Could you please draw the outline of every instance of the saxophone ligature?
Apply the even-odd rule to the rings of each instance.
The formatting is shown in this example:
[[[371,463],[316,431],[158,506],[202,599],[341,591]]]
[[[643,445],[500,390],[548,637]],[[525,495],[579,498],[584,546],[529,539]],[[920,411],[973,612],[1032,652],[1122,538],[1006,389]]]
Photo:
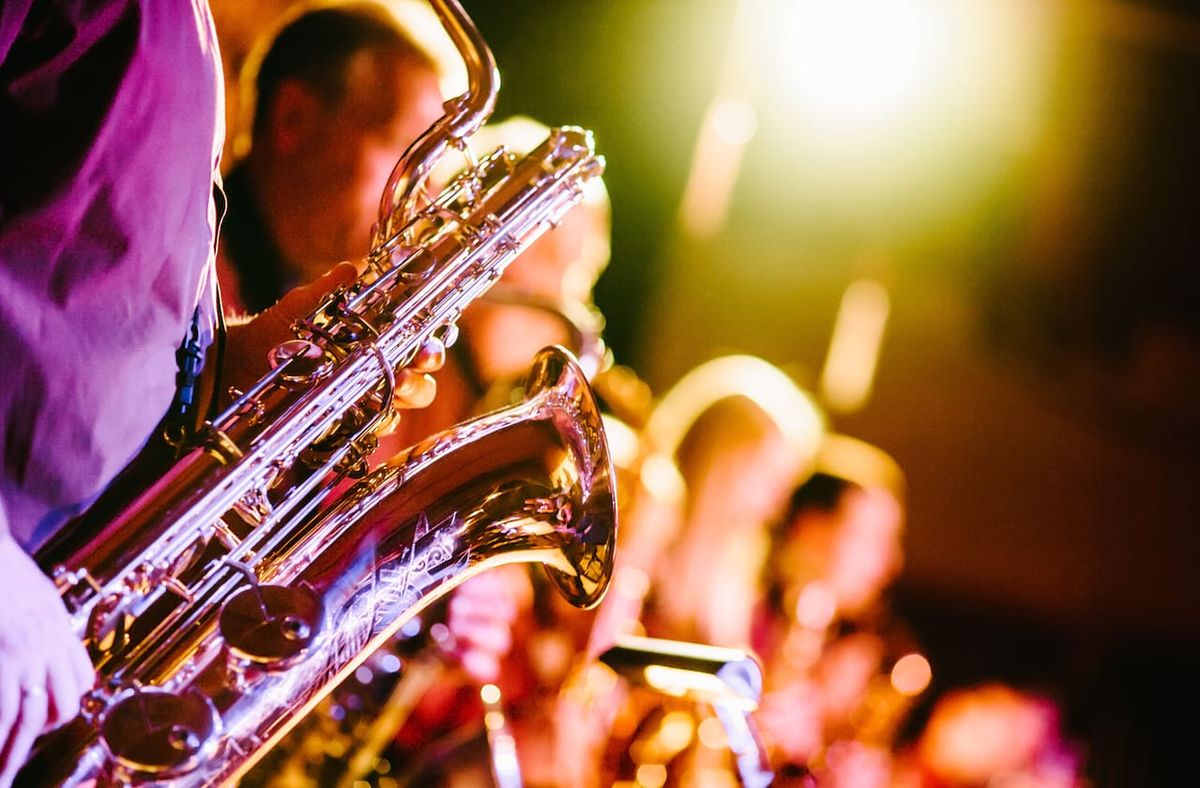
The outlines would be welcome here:
[[[589,132],[573,127],[555,129],[539,147],[521,159],[498,148],[433,198],[423,188],[438,158],[479,129],[494,107],[499,75],[486,44],[456,0],[434,0],[435,11],[468,66],[469,88],[401,158],[383,195],[375,237],[361,278],[330,296],[273,353],[273,369],[200,430],[193,444],[155,483],[109,518],[80,521],[38,552],[38,563],[55,579],[76,631],[93,658],[99,680],[79,718],[41,739],[16,781],[22,785],[144,784],[207,785],[231,784],[335,685],[408,620],[475,572],[506,562],[542,563],[566,598],[582,608],[598,603],[608,585],[616,522],[611,466],[603,426],[586,379],[569,352],[549,348],[536,358],[523,402],[425,440],[343,492],[345,479],[364,469],[376,432],[389,421],[395,374],[431,336],[453,343],[460,312],[494,283],[512,260],[581,198],[583,184],[603,171]]]

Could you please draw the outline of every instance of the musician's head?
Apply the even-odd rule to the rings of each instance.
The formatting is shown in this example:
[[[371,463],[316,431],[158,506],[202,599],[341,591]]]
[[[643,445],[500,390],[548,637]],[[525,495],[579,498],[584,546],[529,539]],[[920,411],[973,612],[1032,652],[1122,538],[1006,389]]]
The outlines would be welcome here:
[[[359,258],[368,250],[371,231],[385,182],[404,150],[442,114],[441,64],[405,27],[387,5],[360,1],[303,5],[287,16],[273,36],[263,42],[247,64],[242,83],[242,106],[252,108],[253,117],[242,125],[252,131],[249,140],[240,139],[237,148],[244,149],[255,181],[261,210],[269,225],[291,227],[291,237],[275,238],[288,261],[321,270],[337,260]],[[309,233],[290,225],[311,221],[320,223]],[[286,211],[285,224],[272,221]]]
[[[914,749],[919,767],[924,774],[926,783],[958,788],[999,785],[1038,786],[1042,788],[1079,788],[1082,759],[1078,744],[1068,736],[1058,701],[1048,695],[995,681],[989,681],[978,685],[962,687],[946,692],[937,701]]]
[[[811,582],[818,580],[830,595],[837,613],[853,618],[870,610],[898,576],[903,566],[904,481],[898,465],[880,449],[844,435],[827,434],[817,458],[816,471],[795,489],[776,530],[774,558],[776,581],[796,595]],[[798,601],[791,597],[785,604],[793,605]]]
[[[727,645],[745,645],[764,558],[769,523],[785,502],[793,480],[811,467],[824,420],[812,399],[779,368],[752,356],[724,356],[700,364],[667,391],[653,411],[646,429],[646,442],[676,463],[686,490],[680,530],[659,563],[660,581],[656,586],[662,618],[673,627],[668,636]]]

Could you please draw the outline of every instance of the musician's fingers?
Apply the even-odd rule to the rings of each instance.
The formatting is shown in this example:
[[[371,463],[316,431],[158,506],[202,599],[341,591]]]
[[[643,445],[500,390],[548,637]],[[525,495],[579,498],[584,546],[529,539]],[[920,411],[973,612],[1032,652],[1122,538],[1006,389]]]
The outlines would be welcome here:
[[[38,686],[34,692],[29,689],[21,696],[20,709],[3,750],[0,754],[0,764],[3,764],[3,771],[0,775],[0,785],[6,786],[10,784],[20,766],[23,765],[36,738],[43,730],[47,718],[48,700],[46,690]]]
[[[283,325],[289,327],[293,321],[302,318],[307,318],[326,296],[338,287],[350,284],[356,279],[357,271],[353,263],[344,261],[333,266],[315,280],[307,284],[296,287],[284,294],[276,304],[267,311]]]
[[[430,337],[422,345],[412,362],[408,365],[408,369],[425,373],[435,372],[443,367],[446,354],[446,348],[442,340]]]
[[[15,725],[20,708],[21,700],[21,685],[16,674],[10,671],[0,671],[0,751],[4,748]],[[5,761],[0,757],[0,767],[5,767]]]
[[[435,399],[437,387],[435,379],[430,375],[407,368],[400,371],[396,377],[396,387],[393,399],[394,405],[399,408],[408,409],[415,409],[427,407]]]
[[[94,666],[84,647],[67,649],[72,670],[80,687],[81,693],[85,693],[94,687],[96,678]]]
[[[83,690],[69,660],[53,660],[47,667],[46,689],[48,696],[48,703],[45,719],[45,729],[49,730],[73,719],[79,712],[80,700]]]

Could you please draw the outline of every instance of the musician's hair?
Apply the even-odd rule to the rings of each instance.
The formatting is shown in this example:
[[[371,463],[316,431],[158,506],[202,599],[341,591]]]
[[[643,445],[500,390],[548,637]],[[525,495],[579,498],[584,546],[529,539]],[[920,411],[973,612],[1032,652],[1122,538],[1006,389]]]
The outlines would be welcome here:
[[[252,134],[259,135],[280,86],[289,79],[301,82],[329,106],[336,106],[347,93],[349,65],[354,56],[363,51],[379,52],[440,76],[442,71],[440,63],[408,33],[388,7],[376,2],[358,0],[351,2],[308,4],[286,17],[278,31],[264,44],[259,56],[251,58],[242,77],[245,106],[253,108]]]

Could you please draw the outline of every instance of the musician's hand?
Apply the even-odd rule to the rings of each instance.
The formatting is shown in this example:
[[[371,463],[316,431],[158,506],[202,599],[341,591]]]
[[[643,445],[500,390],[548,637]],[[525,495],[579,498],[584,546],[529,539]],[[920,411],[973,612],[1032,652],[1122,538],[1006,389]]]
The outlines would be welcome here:
[[[277,303],[249,319],[229,326],[222,385],[244,391],[269,370],[269,352],[279,343],[294,338],[291,327],[295,321],[309,316],[325,296],[338,287],[352,283],[358,275],[353,263],[343,262],[333,267],[325,275],[309,284],[294,288],[283,296]],[[412,363],[397,373],[393,402],[397,408],[423,408],[433,400],[436,393],[436,383],[430,373],[440,369],[444,362],[445,348],[439,340],[430,339],[421,348]]]
[[[67,616],[54,585],[8,533],[6,527],[0,527],[0,628],[0,786],[9,786],[38,735],[77,716],[81,695],[93,686],[94,679],[93,667],[82,645],[70,629]]]
[[[411,363],[397,374],[395,394],[393,400],[397,408],[426,408],[435,398],[437,389],[434,377],[430,374],[442,368],[446,352],[445,347],[440,340],[430,338],[424,343]]]
[[[491,569],[464,582],[455,592],[450,601],[446,624],[452,636],[449,652],[471,678],[480,683],[495,681],[499,675],[501,660],[512,647],[512,625],[520,611],[529,606],[532,596],[532,588],[525,568],[517,564]]]

